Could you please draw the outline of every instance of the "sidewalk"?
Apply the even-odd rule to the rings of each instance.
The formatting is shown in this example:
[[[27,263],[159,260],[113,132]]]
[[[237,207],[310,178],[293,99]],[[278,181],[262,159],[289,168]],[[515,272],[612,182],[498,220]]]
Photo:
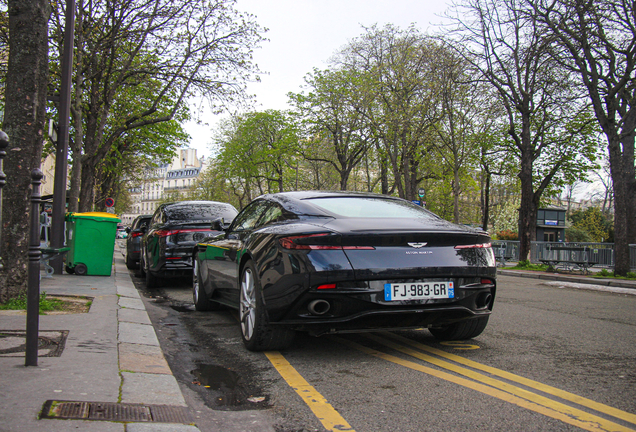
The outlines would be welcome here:
[[[36,367],[25,367],[24,352],[6,354],[7,345],[16,344],[16,337],[0,337],[0,431],[37,431],[142,432],[151,431],[198,432],[180,389],[164,357],[142,301],[119,254],[117,252],[111,277],[97,276],[55,275],[51,278],[41,278],[40,290],[48,294],[88,296],[93,298],[89,313],[57,315],[41,315],[39,319],[40,337],[45,336],[62,340],[66,331],[67,336],[60,356],[40,356],[50,351],[42,350]],[[27,315],[13,311],[0,311],[0,332],[8,330],[25,330]],[[47,400],[53,409],[49,412],[57,418],[38,418]]]
[[[517,270],[508,269],[504,268],[498,268],[497,274],[500,275],[531,278],[548,280],[553,281],[566,282],[589,285],[594,285],[618,288],[627,288],[636,290],[636,281],[632,280],[627,280],[608,278],[600,278],[574,274],[545,272],[541,271]],[[593,273],[594,272],[599,270],[592,269]]]

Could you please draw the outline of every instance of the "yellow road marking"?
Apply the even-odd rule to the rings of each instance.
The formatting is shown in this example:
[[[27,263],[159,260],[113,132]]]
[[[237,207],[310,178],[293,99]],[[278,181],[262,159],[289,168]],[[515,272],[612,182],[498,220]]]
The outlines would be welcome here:
[[[466,366],[521,384],[574,403],[631,423],[636,425],[636,415],[568,392],[557,388],[492,367],[461,357],[391,333],[385,332],[386,336],[412,346],[416,348],[436,355]]]
[[[441,345],[446,346],[459,350],[476,350],[481,348],[478,345],[470,344],[464,342],[456,341],[448,341],[446,342],[440,342]]]
[[[353,348],[379,358],[401,365],[480,392],[502,400],[578,427],[590,431],[610,431],[633,432],[633,430],[601,418],[544,398],[550,403],[544,404],[535,403],[532,397],[520,397],[498,388],[504,384],[491,378],[498,385],[494,387],[444,372],[360,345],[354,342],[335,337],[334,339]],[[540,397],[522,389],[517,389],[519,394]],[[415,354],[426,355],[407,349]]]
[[[340,414],[328,403],[326,399],[309,384],[293,367],[279,352],[273,351],[265,352],[265,354],[273,365],[284,379],[290,385],[309,407],[325,428],[329,431],[346,431],[355,432],[354,430]]]

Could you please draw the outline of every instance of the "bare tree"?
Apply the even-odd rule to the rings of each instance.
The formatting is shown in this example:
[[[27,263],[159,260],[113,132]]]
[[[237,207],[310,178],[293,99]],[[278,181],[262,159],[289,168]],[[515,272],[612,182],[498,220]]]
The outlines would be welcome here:
[[[551,35],[553,40],[561,49],[559,58],[565,66],[578,73],[591,102],[598,122],[606,138],[614,192],[615,224],[615,273],[625,275],[629,270],[629,243],[636,243],[636,174],[634,162],[636,115],[636,37],[636,6],[633,1],[623,0],[585,1],[581,0],[526,0],[532,9],[532,13]]]
[[[441,109],[438,98],[439,87],[435,84],[439,76],[438,63],[439,51],[443,49],[436,41],[421,34],[413,27],[404,30],[388,25],[381,29],[374,27],[366,29],[366,33],[351,42],[340,54],[337,59],[338,64],[347,69],[357,71],[363,75],[362,90],[368,93],[365,99],[371,101],[363,111],[372,134],[381,146],[378,150],[380,157],[388,161],[399,196],[411,200],[416,198],[419,184],[425,177],[422,167],[437,144],[434,139],[433,125],[440,119]],[[383,184],[383,192],[389,191],[387,185]],[[384,172],[381,179],[389,179]]]
[[[45,127],[48,73],[48,22],[50,14],[49,2],[45,0],[10,0],[8,4],[10,41],[6,83],[3,130],[9,135],[9,145],[3,169],[7,178],[3,189],[2,242],[0,246],[4,267],[0,274],[0,303],[26,289],[28,261],[31,170],[40,167]]]
[[[235,10],[233,0],[94,0],[79,3],[78,42],[83,44],[76,49],[81,52],[75,72],[84,79],[77,78],[76,95],[72,109],[76,127],[83,126],[82,148],[73,148],[74,170],[81,174],[81,188],[78,205],[81,211],[91,210],[95,200],[95,183],[99,166],[117,140],[131,130],[183,117],[183,109],[189,98],[199,94],[208,98],[214,110],[233,102],[244,95],[244,82],[257,78],[258,69],[251,62],[252,50],[260,44],[262,30],[253,20],[253,16],[242,14]],[[57,41],[61,35],[62,19],[56,14]]]
[[[576,91],[577,87],[568,73],[551,55],[551,41],[546,39],[540,28],[519,7],[518,0],[467,0],[455,7],[456,16],[451,17],[456,25],[455,34],[459,36],[461,42],[455,45],[472,67],[481,72],[482,78],[495,88],[508,118],[508,134],[511,141],[509,147],[518,160],[521,185],[521,201],[519,212],[520,259],[528,261],[532,242],[536,237],[535,227],[538,206],[543,193],[559,172],[585,162],[575,156],[581,152],[580,143],[574,140],[587,125],[586,121],[573,121],[586,109]]]

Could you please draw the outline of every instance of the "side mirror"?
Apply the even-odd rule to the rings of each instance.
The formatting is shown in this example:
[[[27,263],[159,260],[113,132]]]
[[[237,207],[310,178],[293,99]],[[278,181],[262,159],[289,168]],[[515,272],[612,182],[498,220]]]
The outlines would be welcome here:
[[[125,231],[127,234],[130,233],[131,229],[130,227],[126,227],[125,230]]]
[[[227,229],[223,218],[222,217],[216,219],[211,222],[211,229],[215,231],[225,231],[225,229]]]

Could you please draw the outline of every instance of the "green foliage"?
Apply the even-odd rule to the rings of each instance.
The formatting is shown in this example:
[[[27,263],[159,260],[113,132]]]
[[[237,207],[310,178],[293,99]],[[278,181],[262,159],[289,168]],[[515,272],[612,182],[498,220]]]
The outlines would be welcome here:
[[[273,110],[263,112],[253,112],[234,117],[224,123],[216,139],[218,154],[215,163],[223,172],[228,181],[225,185],[232,188],[242,206],[259,194],[296,189],[301,174],[298,168],[298,148],[299,142],[298,129],[294,119],[285,112]]]
[[[592,242],[609,242],[613,241],[613,222],[596,207],[589,207],[589,208],[572,212],[569,217],[572,223],[572,227],[587,233]]]
[[[533,264],[528,260],[520,260],[516,266],[512,267],[512,269],[526,270],[539,271],[548,271],[549,267],[548,265],[542,264]]]
[[[16,297],[10,299],[6,302],[0,304],[0,310],[26,310],[27,306],[27,293],[25,292]],[[56,299],[46,299],[46,292],[41,292],[39,299],[39,308],[40,314],[45,311],[49,311],[58,310],[62,309],[63,301]]]
[[[594,242],[589,232],[584,229],[574,226],[572,227],[566,228],[565,232],[566,242]]]
[[[627,280],[636,280],[636,272],[627,272],[625,277],[620,276],[616,275],[614,271],[608,271],[607,269],[603,269],[592,276],[602,278],[613,278]]]

